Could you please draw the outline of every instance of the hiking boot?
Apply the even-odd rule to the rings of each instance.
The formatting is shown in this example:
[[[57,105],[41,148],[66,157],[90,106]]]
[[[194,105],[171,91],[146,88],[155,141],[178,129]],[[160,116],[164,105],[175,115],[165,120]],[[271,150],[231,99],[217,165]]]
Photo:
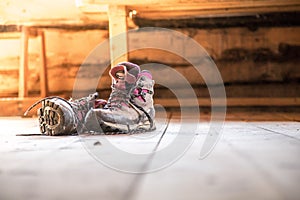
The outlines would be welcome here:
[[[95,103],[95,99],[99,96],[97,92],[86,97],[76,100],[70,100],[68,101],[62,98],[58,97],[47,97],[39,101],[29,108],[25,114],[25,116],[28,112],[30,110],[39,103],[42,102],[42,107],[37,110],[37,113],[39,121],[40,133],[48,135],[69,135],[77,132],[77,130],[82,128],[82,125],[87,112],[94,107]]]
[[[147,70],[143,70],[138,75],[135,88],[132,93],[131,96],[131,102],[136,106],[142,107],[146,113],[143,113],[144,117],[143,124],[144,127],[150,126],[150,122],[147,115],[148,114],[152,120],[155,116],[155,110],[153,104],[154,86],[155,82],[152,78],[152,74],[148,71]],[[155,130],[155,125],[153,121],[152,124],[151,130]]]
[[[149,130],[153,128],[153,121],[149,114],[145,114],[146,112],[142,106],[144,106],[144,104],[137,105],[132,99],[132,94],[136,87],[137,79],[139,78],[140,70],[139,66],[132,63],[127,62],[123,62],[114,67],[110,71],[110,76],[113,78],[114,82],[112,85],[112,91],[110,96],[105,107],[98,109],[91,109],[88,113],[85,120],[85,126],[87,129],[89,131],[101,133],[130,133],[141,130]],[[143,126],[145,122],[145,115],[148,115],[147,122],[149,125],[147,128]],[[150,107],[146,109],[150,110]]]

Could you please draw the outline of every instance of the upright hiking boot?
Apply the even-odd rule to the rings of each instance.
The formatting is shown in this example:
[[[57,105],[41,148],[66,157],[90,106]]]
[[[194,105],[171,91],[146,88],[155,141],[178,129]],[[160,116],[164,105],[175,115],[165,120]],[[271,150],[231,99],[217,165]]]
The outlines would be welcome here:
[[[49,97],[45,98],[38,102],[42,102],[42,107],[37,110],[38,117],[39,121],[40,133],[48,135],[68,135],[76,133],[78,129],[81,129],[86,115],[89,110],[94,107],[96,98],[98,97],[98,93],[95,93],[81,99],[73,100],[69,100],[69,101],[59,97]],[[34,106],[38,104],[32,105]]]
[[[153,118],[147,113],[143,107],[145,104],[141,102],[136,103],[132,98],[132,94],[133,94],[136,88],[137,80],[143,76],[139,77],[140,73],[140,68],[138,65],[128,62],[123,62],[114,67],[110,71],[110,76],[113,78],[114,82],[112,85],[112,91],[110,96],[105,107],[96,109],[91,109],[88,113],[85,120],[85,126],[89,132],[93,132],[110,134],[117,133],[132,133],[137,131],[146,130],[153,130]],[[143,126],[146,120],[149,127]],[[147,106],[146,110],[150,110],[151,106]],[[152,115],[154,118],[154,111]],[[147,120],[144,119],[146,115]],[[137,96],[139,94],[136,92]]]
[[[155,110],[153,104],[154,86],[155,82],[152,78],[152,74],[148,71],[144,70],[139,73],[137,78],[136,85],[131,95],[131,101],[135,106],[143,108],[144,111],[143,116],[143,120],[140,127],[138,128],[143,128],[147,130],[149,126],[150,127],[152,127],[148,130],[153,130],[155,129],[155,125],[153,120],[155,116]],[[148,119],[152,119],[152,122]]]

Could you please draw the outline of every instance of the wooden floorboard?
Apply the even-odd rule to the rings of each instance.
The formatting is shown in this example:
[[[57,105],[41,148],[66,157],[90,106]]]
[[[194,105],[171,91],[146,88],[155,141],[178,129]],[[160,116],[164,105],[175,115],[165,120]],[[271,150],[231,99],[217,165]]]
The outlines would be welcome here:
[[[240,199],[297,199],[300,194],[298,187],[300,175],[300,162],[298,158],[300,150],[299,122],[293,120],[297,114],[293,113],[248,113],[244,112],[228,113],[222,132],[221,137],[209,155],[203,159],[200,159],[200,152],[210,127],[209,118],[209,113],[204,113],[202,117],[193,118],[192,116],[182,119],[179,112],[171,114],[162,112],[157,112],[157,131],[135,135],[111,135],[107,136],[99,135],[65,136],[55,137],[34,135],[30,136],[15,136],[19,134],[39,134],[37,118],[0,117],[0,162],[0,186],[1,190],[0,199],[82,199],[135,200],[170,199],[174,200],[225,199],[231,200]],[[101,162],[101,157],[97,157],[98,152],[103,158],[111,158],[116,156],[112,150],[108,150],[106,141],[110,141],[116,148],[134,155],[139,155],[145,153],[148,157],[142,161],[129,159],[125,156],[119,158],[121,163],[131,166],[135,165],[143,167],[139,169],[150,169],[158,163],[166,161],[175,151],[171,151],[164,156],[160,156],[160,152],[174,144],[174,140],[181,134],[181,141],[175,150],[180,149],[185,140],[190,141],[188,137],[188,128],[181,130],[184,126],[189,127],[195,126],[193,140],[186,150],[180,154],[178,158],[152,173],[136,174],[129,174],[117,169],[113,169],[109,164]],[[170,123],[167,116],[171,116]]]

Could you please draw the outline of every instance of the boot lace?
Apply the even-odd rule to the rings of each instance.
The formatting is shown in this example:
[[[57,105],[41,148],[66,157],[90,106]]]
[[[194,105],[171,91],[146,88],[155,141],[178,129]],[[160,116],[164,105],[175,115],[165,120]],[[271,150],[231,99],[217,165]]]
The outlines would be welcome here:
[[[75,114],[79,112],[79,116],[78,114],[74,117],[76,117],[78,121],[82,121],[86,112],[91,108],[92,108],[94,104],[94,100],[98,97],[98,93],[97,92],[93,94],[92,94],[87,97],[84,97],[80,99],[74,100],[67,100],[58,96],[54,96],[46,97],[36,102],[25,111],[24,116],[25,116],[36,106],[43,101],[53,99],[59,99],[65,102],[70,105]]]
[[[96,98],[98,97],[98,93],[93,93],[95,94],[91,94],[87,97],[84,97],[79,99],[73,100],[71,99],[69,102],[76,116],[78,121],[83,121],[86,114],[90,109],[94,107],[94,103]]]
[[[105,107],[106,108],[113,108],[117,107],[119,108],[123,106],[121,105],[129,105],[130,97],[130,93],[129,91],[125,89],[121,89],[117,88],[114,86],[112,86],[112,91]]]

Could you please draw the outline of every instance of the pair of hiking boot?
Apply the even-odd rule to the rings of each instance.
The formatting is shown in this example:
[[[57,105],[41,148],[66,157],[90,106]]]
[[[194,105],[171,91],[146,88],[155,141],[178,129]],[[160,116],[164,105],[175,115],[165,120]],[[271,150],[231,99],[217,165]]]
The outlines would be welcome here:
[[[141,71],[138,65],[128,62],[123,62],[112,68],[109,73],[113,80],[112,91],[108,100],[97,99],[99,93],[95,93],[83,98],[75,100],[68,100],[58,97],[46,97],[32,106],[29,110],[40,102],[43,104],[38,110],[39,127],[42,134],[51,135],[66,135],[73,134],[77,132],[92,132],[108,134],[121,133],[133,133],[143,131],[150,131],[155,129],[155,125],[153,120],[155,115],[155,111],[153,106],[154,82],[151,73],[145,70]]]

